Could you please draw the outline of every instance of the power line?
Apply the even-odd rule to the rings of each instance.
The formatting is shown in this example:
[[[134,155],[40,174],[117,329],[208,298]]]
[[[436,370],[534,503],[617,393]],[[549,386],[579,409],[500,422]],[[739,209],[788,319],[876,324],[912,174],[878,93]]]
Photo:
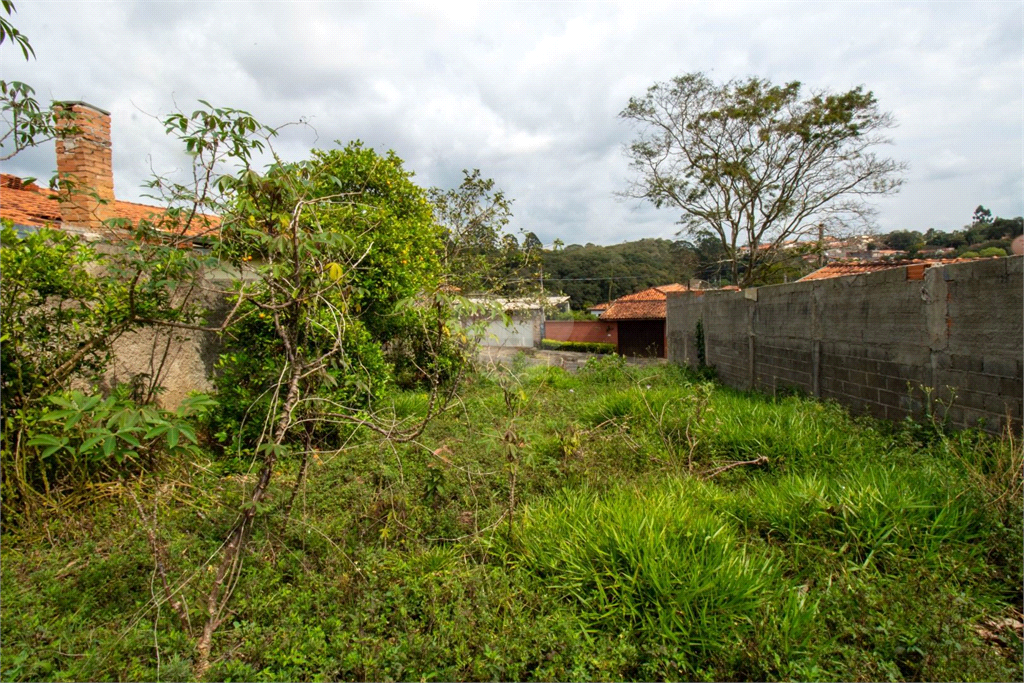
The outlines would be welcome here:
[[[544,281],[605,281],[631,279],[650,279],[649,276],[615,276],[601,277],[579,278],[555,278],[545,276]],[[535,278],[521,278],[519,279],[506,280],[506,282],[534,282]]]

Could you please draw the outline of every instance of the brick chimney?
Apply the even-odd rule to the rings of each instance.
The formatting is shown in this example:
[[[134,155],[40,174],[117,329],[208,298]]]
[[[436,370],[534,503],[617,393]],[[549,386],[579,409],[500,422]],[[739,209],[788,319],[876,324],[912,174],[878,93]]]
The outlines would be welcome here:
[[[110,113],[84,102],[71,101],[54,104],[58,110],[70,110],[74,115],[58,122],[60,128],[75,128],[72,132],[56,140],[57,170],[61,180],[66,179],[74,184],[70,194],[62,194],[60,209],[63,224],[84,227],[96,230],[102,229],[104,220],[115,217],[110,124]],[[99,199],[106,200],[103,204]]]

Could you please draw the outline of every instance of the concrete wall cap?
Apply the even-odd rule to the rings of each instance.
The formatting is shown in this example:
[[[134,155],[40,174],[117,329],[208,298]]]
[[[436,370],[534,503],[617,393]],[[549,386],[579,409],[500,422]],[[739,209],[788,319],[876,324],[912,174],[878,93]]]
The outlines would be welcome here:
[[[66,107],[82,106],[107,116],[110,116],[110,112],[87,102],[74,100],[69,100],[65,101],[57,101],[53,104]]]

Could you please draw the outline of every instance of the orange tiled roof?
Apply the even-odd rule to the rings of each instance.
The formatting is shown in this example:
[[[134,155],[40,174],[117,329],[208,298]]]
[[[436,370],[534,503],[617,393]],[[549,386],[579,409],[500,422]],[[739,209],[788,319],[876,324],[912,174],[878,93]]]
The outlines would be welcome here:
[[[8,174],[0,174],[0,218],[7,218],[19,225],[61,227],[62,221],[59,204],[55,193],[34,183],[25,184],[20,177]],[[114,205],[114,212],[117,218],[123,218],[135,223],[148,218],[159,218],[164,212],[163,208],[138,203],[115,200]],[[198,237],[211,231],[219,225],[219,219],[214,216],[202,216],[205,220],[194,221],[185,234],[191,237]]]
[[[951,258],[937,258],[933,259],[911,259],[887,262],[847,262],[839,261],[831,263],[803,277],[798,281],[816,280],[863,274],[907,266],[923,266],[922,270],[935,265],[944,265],[974,260],[977,259]]]
[[[654,287],[618,298],[599,316],[601,320],[651,320],[666,319],[666,294],[670,292],[689,291],[690,287],[677,283]]]

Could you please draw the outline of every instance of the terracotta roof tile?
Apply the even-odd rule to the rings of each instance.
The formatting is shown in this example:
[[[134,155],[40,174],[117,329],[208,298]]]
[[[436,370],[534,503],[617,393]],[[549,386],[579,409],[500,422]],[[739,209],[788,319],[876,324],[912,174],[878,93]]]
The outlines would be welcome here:
[[[607,309],[599,316],[601,320],[649,320],[666,319],[666,293],[671,292],[689,291],[690,287],[677,283],[654,287],[621,297],[612,302]]]
[[[26,185],[21,178],[8,174],[0,174],[0,217],[12,220],[15,224],[41,227],[46,226],[61,227],[62,221],[59,204],[56,193],[32,183]],[[164,208],[117,200],[114,203],[114,212],[118,218],[124,218],[136,223],[144,219],[159,218],[164,212]],[[219,217],[200,215],[203,220],[195,220],[186,234],[191,237],[198,237],[215,230],[219,225]]]
[[[803,277],[799,281],[817,280],[838,277],[857,275],[908,266],[922,266],[926,268],[937,265],[944,265],[974,260],[977,259],[950,258],[945,259],[938,258],[934,259],[912,259],[889,262],[845,262],[839,261],[831,263]]]

